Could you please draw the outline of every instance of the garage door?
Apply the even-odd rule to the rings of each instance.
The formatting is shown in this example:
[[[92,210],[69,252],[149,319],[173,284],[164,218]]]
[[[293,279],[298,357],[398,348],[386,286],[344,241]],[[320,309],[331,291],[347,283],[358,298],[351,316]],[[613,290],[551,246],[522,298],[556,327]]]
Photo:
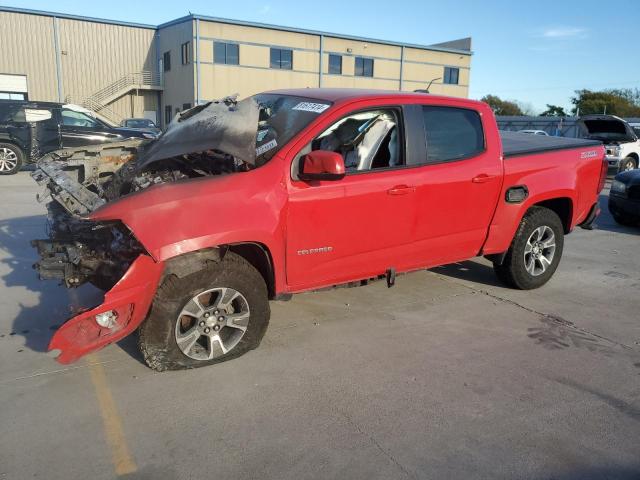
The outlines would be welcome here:
[[[24,100],[28,99],[27,76],[24,75],[0,74],[0,99],[11,99]]]

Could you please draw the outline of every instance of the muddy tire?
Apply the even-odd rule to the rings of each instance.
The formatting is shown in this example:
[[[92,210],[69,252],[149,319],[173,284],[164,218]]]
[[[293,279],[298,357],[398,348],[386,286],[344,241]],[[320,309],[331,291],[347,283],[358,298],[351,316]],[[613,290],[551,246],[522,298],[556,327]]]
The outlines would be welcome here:
[[[505,258],[502,264],[494,263],[494,270],[497,276],[502,282],[511,287],[525,290],[537,288],[545,284],[553,275],[559,264],[563,252],[564,232],[562,222],[556,213],[544,207],[533,207],[526,213],[519,226]]]
[[[199,271],[181,278],[169,274],[158,289],[148,317],[139,329],[139,347],[148,366],[157,371],[195,368],[222,362],[238,357],[257,347],[262,339],[267,328],[270,316],[267,287],[263,278],[258,271],[240,256],[229,252],[218,262],[212,262]]]
[[[622,172],[632,170],[638,168],[637,162],[636,162],[635,158],[629,156],[625,158],[624,158],[620,164],[619,171],[620,172]]]
[[[10,143],[0,143],[0,175],[12,175],[20,171],[24,161],[24,154],[18,147]]]

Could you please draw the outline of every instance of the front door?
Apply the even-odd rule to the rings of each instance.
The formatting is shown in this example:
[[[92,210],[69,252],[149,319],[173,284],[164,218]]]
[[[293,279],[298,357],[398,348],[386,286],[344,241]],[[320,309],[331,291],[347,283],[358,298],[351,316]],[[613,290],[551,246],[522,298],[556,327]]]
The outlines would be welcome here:
[[[75,147],[79,146],[101,144],[105,142],[117,140],[120,136],[107,130],[109,129],[100,121],[82,112],[63,108],[61,112],[61,134],[63,147]]]
[[[390,268],[402,269],[407,260],[403,254],[415,228],[415,203],[416,187],[411,169],[404,168],[404,136],[400,110],[393,108],[379,108],[351,114],[337,121],[310,143],[295,159],[289,199],[287,227],[287,282],[293,290],[302,290],[368,278],[383,274]],[[347,174],[342,180],[306,182],[295,179],[295,167],[300,157],[310,150],[329,150],[341,153],[345,161]]]

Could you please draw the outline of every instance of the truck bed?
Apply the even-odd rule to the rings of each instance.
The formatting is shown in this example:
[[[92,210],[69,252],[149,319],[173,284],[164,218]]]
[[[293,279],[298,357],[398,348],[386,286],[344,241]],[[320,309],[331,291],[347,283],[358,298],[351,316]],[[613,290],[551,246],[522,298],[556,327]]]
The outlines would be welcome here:
[[[500,131],[504,158],[512,157],[565,149],[573,149],[601,145],[602,142],[595,140],[536,135],[510,131]]]

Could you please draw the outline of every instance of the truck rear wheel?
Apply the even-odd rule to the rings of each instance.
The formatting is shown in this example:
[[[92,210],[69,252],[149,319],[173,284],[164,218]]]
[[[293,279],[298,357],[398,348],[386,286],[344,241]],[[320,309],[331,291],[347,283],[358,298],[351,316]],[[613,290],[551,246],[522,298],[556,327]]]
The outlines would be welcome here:
[[[562,222],[556,213],[544,207],[533,207],[525,215],[520,224],[505,258],[501,264],[494,263],[494,270],[501,281],[512,287],[525,290],[537,288],[545,284],[552,276],[557,268],[562,255],[564,239],[564,232]]]
[[[172,275],[166,277],[156,294],[149,316],[139,329],[139,347],[148,366],[158,371],[194,368],[226,361],[240,356],[258,346],[267,328],[270,316],[267,288],[264,279],[256,269],[238,255],[228,252],[221,261],[209,264],[201,270],[182,278]]]
[[[21,169],[24,159],[24,154],[19,148],[12,144],[8,143],[0,143],[0,175],[9,175],[16,174]]]

